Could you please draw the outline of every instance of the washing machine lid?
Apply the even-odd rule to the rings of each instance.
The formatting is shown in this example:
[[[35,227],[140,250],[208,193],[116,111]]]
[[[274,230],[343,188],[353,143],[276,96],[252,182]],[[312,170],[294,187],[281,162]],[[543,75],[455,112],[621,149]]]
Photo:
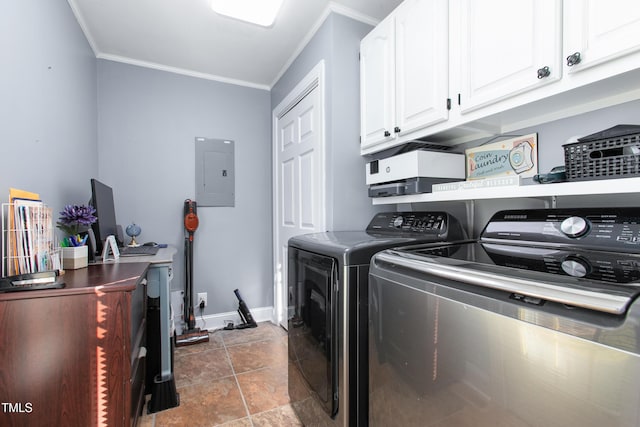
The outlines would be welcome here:
[[[345,265],[351,265],[368,264],[373,254],[385,249],[420,243],[427,241],[424,236],[399,235],[397,236],[385,234],[371,233],[363,231],[337,231],[306,234],[294,237],[289,240],[289,247],[332,257],[341,261]]]
[[[469,243],[433,245],[425,248],[415,247],[394,249],[400,260],[395,264],[389,261],[389,256],[376,256],[376,260],[384,259],[395,268],[413,266],[427,274],[469,285],[511,293],[511,298],[542,306],[547,301],[618,315],[624,314],[633,300],[640,297],[640,256],[637,249],[640,245],[640,216],[636,208],[576,208],[572,209],[521,210],[497,212],[487,225],[478,241]]]
[[[421,243],[463,240],[466,236],[464,230],[456,218],[445,212],[420,212],[380,212],[374,216],[365,230],[361,231],[338,231],[307,234],[291,238],[287,244],[292,247],[323,255],[331,256],[339,260],[344,265],[356,265],[369,264],[372,256],[381,250]]]

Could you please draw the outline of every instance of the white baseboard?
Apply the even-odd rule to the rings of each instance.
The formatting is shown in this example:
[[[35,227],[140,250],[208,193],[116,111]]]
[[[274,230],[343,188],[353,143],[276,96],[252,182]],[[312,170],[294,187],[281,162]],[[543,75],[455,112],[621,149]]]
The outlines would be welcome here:
[[[232,321],[235,324],[240,324],[242,321],[238,312],[233,312],[221,313],[202,316],[196,315],[196,327],[202,329],[206,329],[210,331],[224,327],[228,321]],[[268,307],[254,308],[249,309],[256,322],[273,321],[273,306]]]

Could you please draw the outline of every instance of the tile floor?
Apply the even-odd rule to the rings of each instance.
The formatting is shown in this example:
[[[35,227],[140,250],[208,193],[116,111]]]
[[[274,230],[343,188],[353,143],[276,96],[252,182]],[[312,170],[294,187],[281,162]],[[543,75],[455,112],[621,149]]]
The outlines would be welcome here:
[[[302,426],[289,403],[287,380],[287,335],[285,330],[267,321],[252,329],[226,331],[222,330],[211,333],[209,342],[175,348],[174,374],[181,404],[177,407],[151,414],[146,414],[146,406],[138,425],[142,427],[187,426],[226,426],[230,427],[271,426]]]

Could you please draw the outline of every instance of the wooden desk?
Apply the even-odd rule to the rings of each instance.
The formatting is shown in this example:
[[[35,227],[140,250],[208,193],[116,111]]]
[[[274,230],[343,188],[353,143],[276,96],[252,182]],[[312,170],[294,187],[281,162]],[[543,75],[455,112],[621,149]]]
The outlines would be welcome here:
[[[147,360],[146,389],[147,394],[152,393],[148,408],[151,413],[174,407],[179,405],[179,397],[176,391],[172,363],[172,339],[173,331],[170,324],[170,295],[171,281],[173,276],[172,269],[173,258],[177,251],[175,247],[160,248],[155,256],[120,257],[118,263],[125,263],[147,261],[151,263],[147,274],[149,303],[152,306],[148,313],[148,324],[151,330],[148,344],[149,356]],[[160,309],[157,317],[152,314],[156,306]]]
[[[90,426],[105,425],[122,426],[135,424],[144,381],[144,348],[146,329],[146,288],[144,279],[151,264],[146,262],[93,265],[83,269],[67,271],[64,277],[66,287],[62,289],[19,292],[0,294],[0,382],[0,426]]]

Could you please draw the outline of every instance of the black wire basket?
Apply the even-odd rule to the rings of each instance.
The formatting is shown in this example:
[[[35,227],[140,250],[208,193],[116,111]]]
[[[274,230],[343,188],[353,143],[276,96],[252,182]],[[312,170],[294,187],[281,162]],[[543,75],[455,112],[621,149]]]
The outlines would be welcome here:
[[[568,181],[578,181],[632,177],[640,176],[640,126],[630,125],[621,125],[580,139],[575,143],[563,145],[564,151],[566,175]]]

